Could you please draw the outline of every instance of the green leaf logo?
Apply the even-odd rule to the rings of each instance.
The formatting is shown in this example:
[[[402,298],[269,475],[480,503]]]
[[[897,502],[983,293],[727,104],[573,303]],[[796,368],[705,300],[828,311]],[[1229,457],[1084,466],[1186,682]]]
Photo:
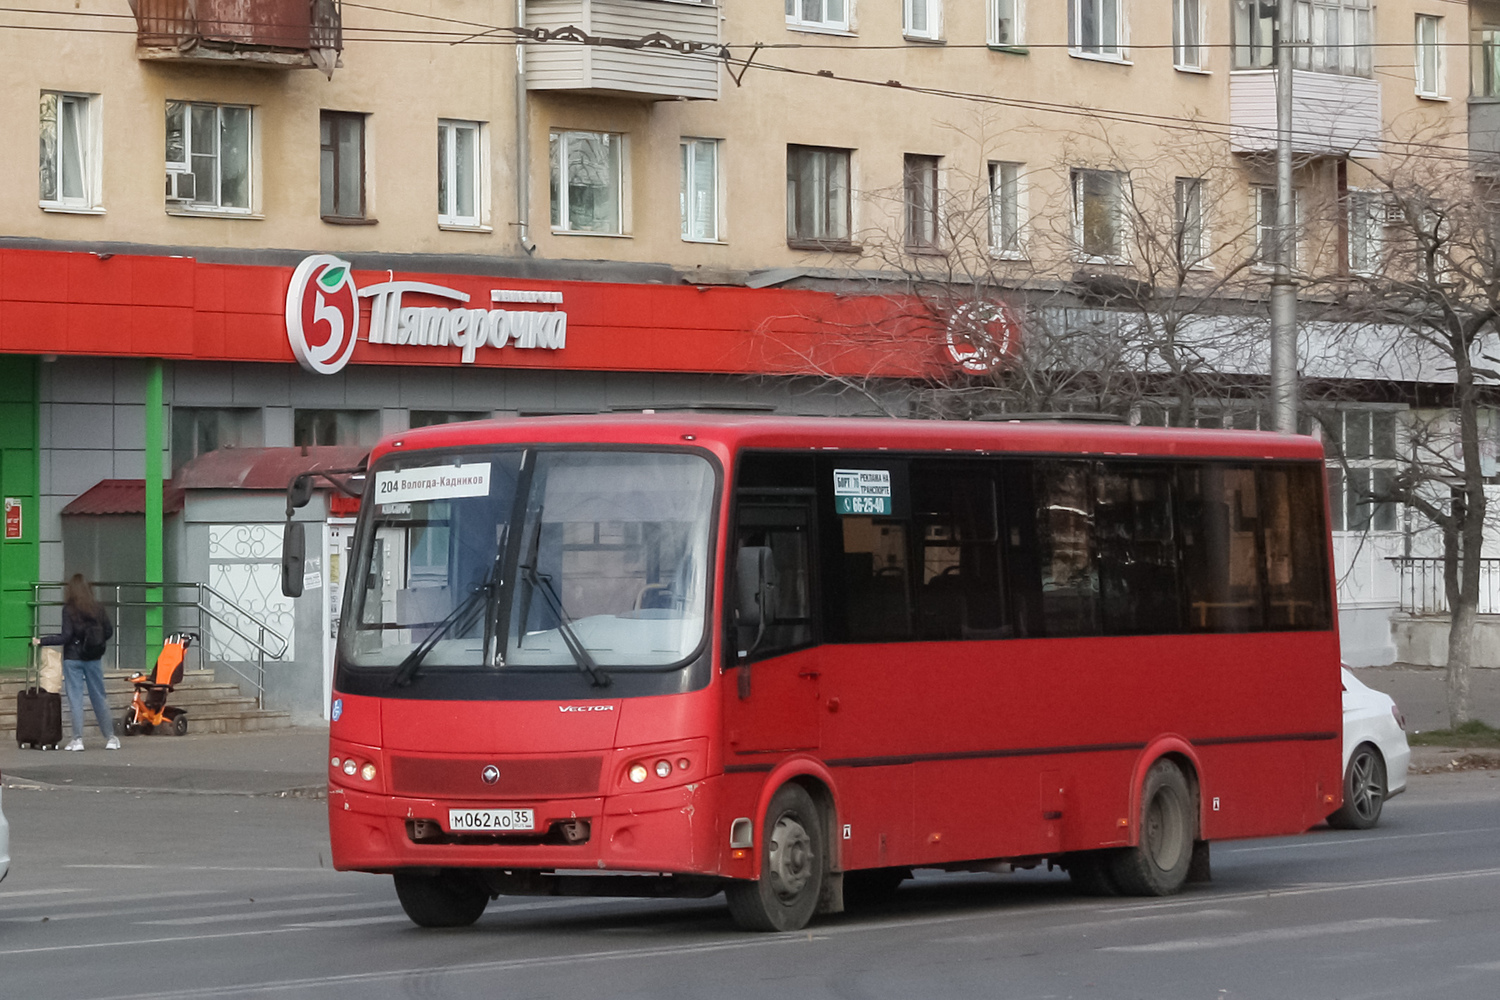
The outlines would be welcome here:
[[[347,272],[347,267],[341,266],[328,268],[317,280],[319,284],[330,292],[336,290],[342,283]]]

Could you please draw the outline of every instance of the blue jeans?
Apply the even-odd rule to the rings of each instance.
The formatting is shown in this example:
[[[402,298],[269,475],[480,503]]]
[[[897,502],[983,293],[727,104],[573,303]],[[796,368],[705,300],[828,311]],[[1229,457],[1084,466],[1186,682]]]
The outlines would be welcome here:
[[[65,686],[69,704],[73,738],[82,738],[84,731],[84,702],[85,687],[101,732],[108,738],[114,735],[110,711],[106,696],[101,659],[85,660],[64,659],[63,663]]]

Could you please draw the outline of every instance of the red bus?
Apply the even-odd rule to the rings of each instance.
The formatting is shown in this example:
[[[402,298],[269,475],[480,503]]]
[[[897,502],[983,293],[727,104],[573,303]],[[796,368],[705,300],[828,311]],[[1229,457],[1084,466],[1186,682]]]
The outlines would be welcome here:
[[[1321,446],[1307,437],[1050,422],[946,422],[661,414],[546,418],[433,426],[384,440],[370,457],[342,621],[331,718],[329,819],[336,868],[392,874],[403,909],[420,926],[466,926],[499,894],[726,896],[734,919],[748,929],[785,930],[893,889],[914,870],[1060,866],[1084,892],[1165,895],[1207,874],[1209,841],[1304,832],[1342,804],[1339,656]]]

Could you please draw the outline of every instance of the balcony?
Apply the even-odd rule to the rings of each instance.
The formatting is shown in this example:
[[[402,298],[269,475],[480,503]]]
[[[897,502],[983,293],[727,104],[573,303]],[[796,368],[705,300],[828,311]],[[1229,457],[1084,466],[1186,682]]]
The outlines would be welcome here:
[[[713,52],[684,53],[652,45],[633,47],[619,45],[620,40],[640,40],[656,34],[675,41],[716,45],[720,39],[720,6],[681,0],[527,0],[527,27],[553,33],[570,27],[593,39],[608,40],[604,45],[558,40],[525,45],[527,90],[564,92],[652,101],[679,99],[717,100],[719,94],[719,64]]]
[[[138,25],[137,54],[142,59],[221,65],[226,63],[288,69],[318,68],[331,77],[342,47],[341,0],[130,0]]]
[[[1302,155],[1371,158],[1379,156],[1382,128],[1380,86],[1374,79],[1298,70],[1293,72],[1293,152]],[[1269,69],[1231,72],[1230,89],[1231,151],[1238,153],[1274,153],[1277,143],[1275,73]]]

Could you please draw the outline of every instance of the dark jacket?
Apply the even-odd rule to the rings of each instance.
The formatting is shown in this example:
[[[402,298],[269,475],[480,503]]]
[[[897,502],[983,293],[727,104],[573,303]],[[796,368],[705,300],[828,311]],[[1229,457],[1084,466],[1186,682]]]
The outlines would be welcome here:
[[[100,657],[86,657],[84,653],[86,626],[93,620],[76,612],[72,606],[64,605],[62,612],[62,630],[59,634],[47,635],[40,638],[40,645],[63,645],[63,659],[78,660],[92,659]],[[101,607],[99,620],[103,627],[103,636],[106,643],[112,638],[114,629],[106,611]]]

